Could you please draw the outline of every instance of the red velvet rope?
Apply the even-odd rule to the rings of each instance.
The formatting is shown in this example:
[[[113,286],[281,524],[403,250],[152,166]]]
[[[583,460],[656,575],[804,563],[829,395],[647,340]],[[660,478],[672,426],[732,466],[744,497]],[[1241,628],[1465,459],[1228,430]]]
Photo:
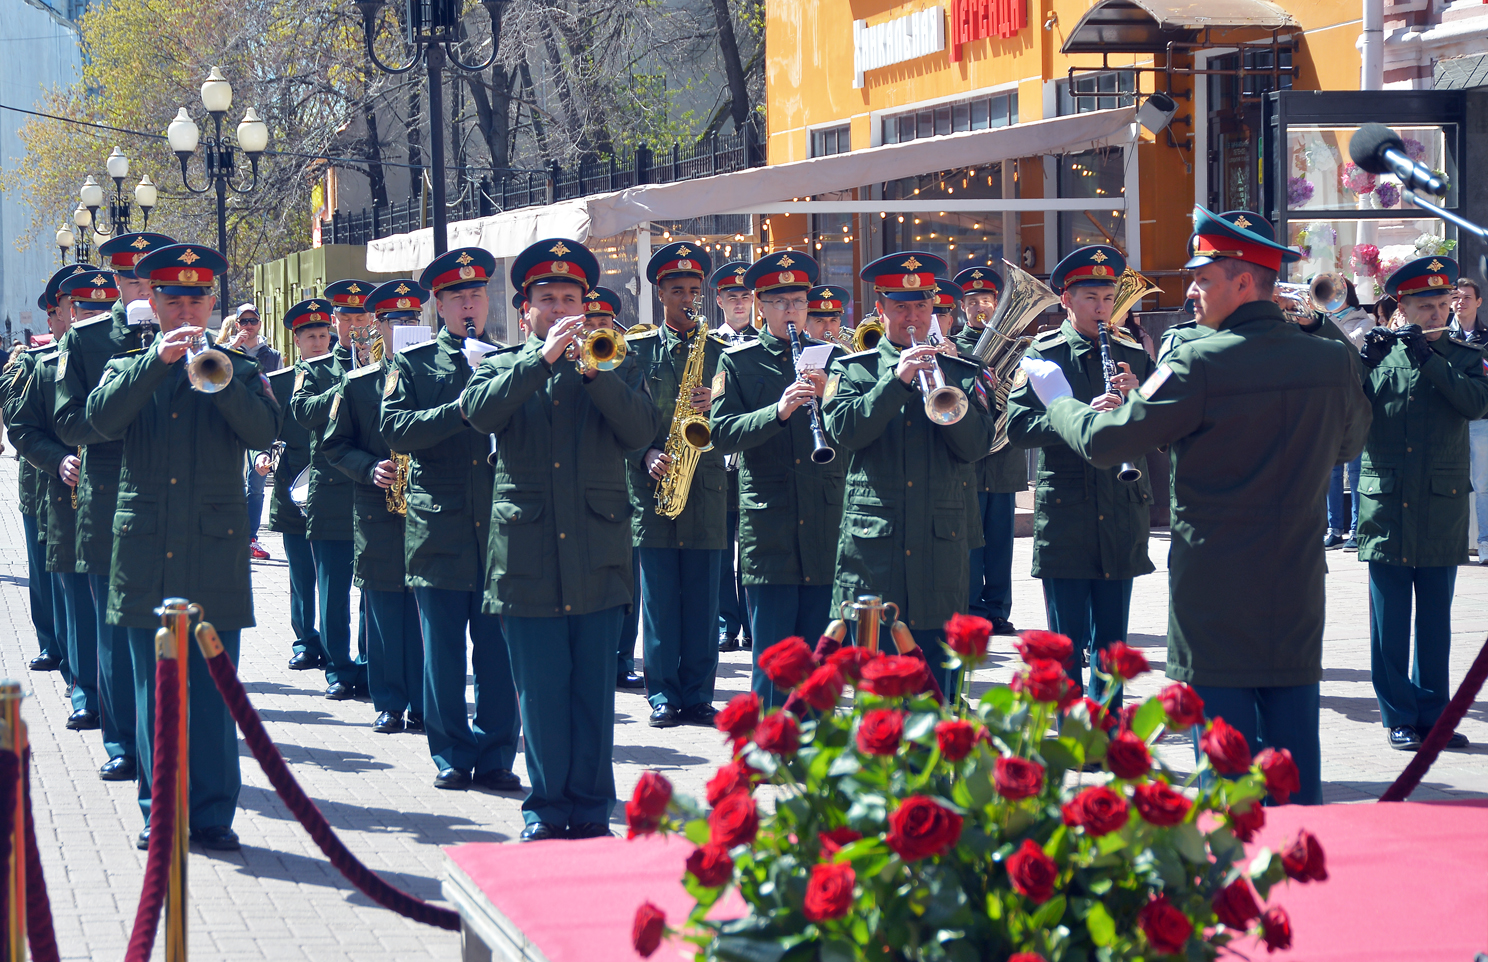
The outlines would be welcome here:
[[[458,913],[425,902],[395,888],[366,867],[346,848],[315,804],[300,787],[264,728],[258,714],[251,704],[232,663],[224,652],[206,660],[210,672],[245,740],[278,794],[333,865],[353,885],[378,904],[410,919],[447,930],[460,930],[461,924]]]
[[[60,962],[60,956],[53,927],[52,914],[37,842],[29,788],[30,748],[25,753],[21,783],[24,796],[27,893],[26,904],[28,935],[32,962]]]
[[[1438,757],[1488,677],[1488,639],[1482,647],[1456,693],[1423,742],[1413,758],[1391,786],[1380,798],[1379,802],[1400,801],[1406,800]]]
[[[10,874],[7,870],[14,827],[14,815],[17,793],[20,783],[20,763],[12,751],[0,751],[0,945],[8,944],[9,932],[9,915],[6,909],[9,894]]]
[[[156,708],[151,795],[150,834],[146,866],[135,924],[127,950],[126,962],[149,962],[168,888],[170,867],[177,814],[177,776],[181,749],[179,731],[182,707],[179,696],[179,662],[175,659],[161,659],[157,662],[156,683]]]

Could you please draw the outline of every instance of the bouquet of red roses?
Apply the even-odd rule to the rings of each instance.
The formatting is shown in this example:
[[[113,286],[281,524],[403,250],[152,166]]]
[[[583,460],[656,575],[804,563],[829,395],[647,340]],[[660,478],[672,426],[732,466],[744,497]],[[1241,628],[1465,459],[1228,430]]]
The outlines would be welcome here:
[[[697,906],[675,929],[649,901],[637,910],[634,947],[648,957],[669,934],[694,942],[704,960],[959,960],[1215,959],[1232,940],[1255,933],[1272,950],[1290,947],[1290,922],[1281,906],[1263,904],[1273,886],[1287,877],[1302,882],[1327,879],[1324,857],[1316,838],[1304,832],[1285,851],[1245,859],[1244,845],[1265,822],[1261,800],[1268,794],[1282,804],[1299,788],[1298,772],[1287,751],[1252,754],[1243,736],[1220,718],[1206,719],[1200,697],[1184,683],[1116,713],[1083,695],[1063,670],[1073,653],[1070,639],[1047,632],[1024,632],[1017,646],[1025,664],[1009,686],[993,686],[971,707],[958,696],[942,703],[919,656],[870,654],[823,638],[814,653],[801,638],[786,639],[762,654],[761,666],[791,697],[786,708],[762,715],[755,694],[738,695],[716,719],[735,754],[707,785],[707,807],[674,794],[665,777],[648,771],[626,807],[631,836],[679,831],[694,844],[683,879]],[[1180,780],[1150,750],[1165,728],[1187,730],[1198,725],[1204,757],[1193,775]],[[954,663],[969,671],[984,657],[991,624],[958,615],[946,627]],[[1109,692],[1150,669],[1141,652],[1118,643],[1101,655]],[[708,912],[731,885],[750,908],[744,919],[709,920]],[[762,783],[775,787],[774,812],[761,812],[754,793]]]

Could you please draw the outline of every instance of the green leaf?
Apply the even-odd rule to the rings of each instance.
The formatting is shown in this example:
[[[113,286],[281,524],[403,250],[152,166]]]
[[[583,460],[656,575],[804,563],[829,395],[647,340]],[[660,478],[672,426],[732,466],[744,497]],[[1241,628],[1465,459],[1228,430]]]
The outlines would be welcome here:
[[[713,956],[721,962],[779,962],[790,948],[790,944],[783,940],[737,935],[722,935],[713,943]]]
[[[776,773],[778,766],[776,757],[770,753],[751,746],[745,754],[745,759],[750,766],[764,775],[767,779]]]
[[[856,955],[854,948],[851,944],[836,939],[822,941],[819,946],[819,962],[854,962]]]
[[[1188,861],[1200,865],[1207,865],[1209,860],[1203,837],[1194,824],[1185,822],[1171,828],[1171,837],[1180,854]]]
[[[1065,769],[1075,769],[1080,767],[1082,763],[1083,749],[1072,739],[1058,738],[1045,738],[1040,745],[1039,752],[1050,767]]]
[[[1166,717],[1164,708],[1161,701],[1156,698],[1150,698],[1138,709],[1131,726],[1133,733],[1144,740],[1148,739],[1151,735],[1164,721]]]
[[[1096,838],[1097,851],[1104,856],[1117,851],[1127,846],[1128,841],[1123,832],[1111,832]]]
[[[995,793],[991,780],[979,765],[976,770],[958,784],[964,784],[970,797],[968,808],[983,808],[992,803]]]
[[[1031,926],[1035,929],[1050,929],[1063,918],[1067,903],[1066,896],[1061,894],[1044,903],[1033,915],[1031,919]]]
[[[997,920],[1001,919],[1003,912],[1003,907],[998,891],[990,891],[986,897],[986,908],[988,917],[993,920]]]
[[[861,761],[854,752],[843,752],[833,760],[826,776],[832,778],[855,775],[861,770]]]
[[[1244,854],[1244,847],[1228,828],[1221,826],[1208,833],[1206,837],[1210,849],[1220,867],[1227,867],[1242,858]]]
[[[941,720],[938,713],[925,712],[912,714],[906,721],[903,730],[903,737],[905,741],[923,742],[933,737],[935,725]]]
[[[875,836],[872,836],[844,845],[834,860],[838,862],[851,861],[886,853],[888,849],[883,840]]]
[[[1103,903],[1097,901],[1092,904],[1090,912],[1086,919],[1086,926],[1094,943],[1098,946],[1109,946],[1114,943],[1116,935],[1115,922]]]
[[[967,809],[972,808],[975,804],[967,779],[959,779],[952,785],[951,794],[952,799],[957,805]]]
[[[706,819],[696,819],[685,823],[683,830],[684,836],[696,845],[701,846],[708,844],[710,832]]]
[[[1008,687],[1004,685],[993,685],[980,697],[980,705],[994,710],[1004,715],[1012,711],[1016,698],[1015,693]]]

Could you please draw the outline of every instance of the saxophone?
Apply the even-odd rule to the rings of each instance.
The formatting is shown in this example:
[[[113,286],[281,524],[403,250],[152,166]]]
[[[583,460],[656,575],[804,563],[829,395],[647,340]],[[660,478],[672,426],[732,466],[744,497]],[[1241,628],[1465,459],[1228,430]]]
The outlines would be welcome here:
[[[406,494],[408,482],[411,459],[409,455],[390,451],[390,458],[393,462],[395,470],[394,480],[385,492],[387,509],[391,513],[406,516],[407,510]]]
[[[670,519],[676,519],[685,509],[693,476],[702,452],[711,449],[711,430],[708,416],[691,411],[692,391],[703,386],[703,372],[709,333],[705,323],[695,310],[687,310],[688,316],[696,322],[693,340],[680,384],[673,417],[664,452],[671,462],[666,474],[658,481],[655,497],[657,514]]]

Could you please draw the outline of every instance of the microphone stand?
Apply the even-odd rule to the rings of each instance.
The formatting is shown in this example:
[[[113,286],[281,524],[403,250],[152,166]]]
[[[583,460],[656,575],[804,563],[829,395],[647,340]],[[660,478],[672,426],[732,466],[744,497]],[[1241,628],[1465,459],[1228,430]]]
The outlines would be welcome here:
[[[1440,205],[1424,199],[1417,191],[1406,189],[1402,193],[1415,206],[1475,236],[1481,241],[1488,243],[1488,228],[1483,227]],[[1488,256],[1479,255],[1479,276],[1488,275]]]

